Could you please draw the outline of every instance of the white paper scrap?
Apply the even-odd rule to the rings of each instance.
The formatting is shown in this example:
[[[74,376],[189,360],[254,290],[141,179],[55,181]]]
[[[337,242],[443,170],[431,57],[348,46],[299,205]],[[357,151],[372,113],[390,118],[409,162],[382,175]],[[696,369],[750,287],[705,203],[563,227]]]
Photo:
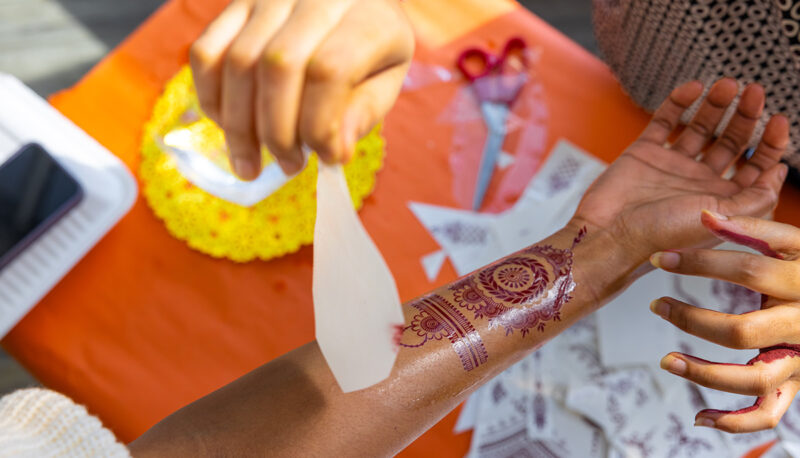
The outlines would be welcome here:
[[[497,159],[496,165],[498,169],[502,170],[513,164],[515,161],[515,157],[505,151],[501,151]]]
[[[425,272],[426,276],[430,282],[434,282],[437,278],[446,258],[446,254],[444,250],[439,250],[424,256],[421,259],[421,263]]]
[[[316,338],[322,353],[344,393],[362,389],[384,380],[390,375],[397,353],[396,330],[403,326],[404,320],[397,288],[391,273],[379,251],[362,225],[354,209],[341,166],[326,166],[320,162],[317,189],[317,216],[314,235],[313,294]],[[353,330],[354,323],[358,324],[357,331]]]

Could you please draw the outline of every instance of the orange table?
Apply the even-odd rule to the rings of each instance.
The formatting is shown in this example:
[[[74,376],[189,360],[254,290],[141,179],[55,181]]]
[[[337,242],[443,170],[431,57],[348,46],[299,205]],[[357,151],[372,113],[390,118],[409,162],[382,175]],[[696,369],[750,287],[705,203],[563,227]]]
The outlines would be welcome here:
[[[47,386],[71,396],[101,418],[123,441],[130,441],[171,412],[281,354],[313,339],[311,292],[311,248],[271,262],[254,262],[242,265],[201,255],[169,236],[141,198],[132,210],[98,245],[2,342],[4,347]],[[517,33],[542,48],[538,72],[548,103],[547,148],[563,137],[604,159],[613,160],[644,126],[648,116],[629,101],[604,65],[557,31],[510,1],[465,0],[442,2],[411,0],[405,3],[420,39],[418,60],[450,66],[458,51],[469,45],[497,42]],[[406,207],[409,200],[452,206],[447,156],[451,132],[447,126],[434,124],[437,116],[458,87],[455,83],[403,94],[385,123],[387,158],[373,195],[367,200],[360,215],[395,274],[401,296],[405,301],[456,277],[452,267],[446,265],[435,282],[428,282],[418,260],[438,247]],[[52,98],[54,105],[123,160],[134,172],[138,169],[141,128],[166,80],[187,60],[188,47],[207,22],[223,8],[225,0],[171,0],[74,88]],[[451,434],[457,413],[452,413],[405,451],[406,456],[463,456],[468,447],[469,434]],[[798,190],[788,189],[777,219],[800,224]]]

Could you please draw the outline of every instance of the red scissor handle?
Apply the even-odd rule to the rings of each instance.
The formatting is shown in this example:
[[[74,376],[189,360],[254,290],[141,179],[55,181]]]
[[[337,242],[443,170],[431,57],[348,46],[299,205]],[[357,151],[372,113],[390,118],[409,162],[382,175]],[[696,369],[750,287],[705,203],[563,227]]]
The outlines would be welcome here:
[[[479,48],[468,48],[459,55],[457,62],[457,66],[460,71],[469,81],[473,82],[477,79],[488,75],[492,72],[496,65],[496,57]],[[478,69],[475,71],[476,65]]]
[[[519,73],[529,66],[528,65],[527,44],[522,37],[512,37],[506,44],[499,59],[496,61],[497,70],[502,74],[506,72],[506,64],[515,56],[519,58],[519,62],[522,67],[521,69],[516,69]]]
[[[528,63],[526,54],[527,44],[521,37],[512,37],[506,44],[498,57],[480,48],[474,47],[464,50],[459,56],[456,63],[458,68],[463,75],[471,82],[495,72],[503,74],[506,70],[505,66],[508,60],[512,55],[518,54],[522,65],[526,67]]]

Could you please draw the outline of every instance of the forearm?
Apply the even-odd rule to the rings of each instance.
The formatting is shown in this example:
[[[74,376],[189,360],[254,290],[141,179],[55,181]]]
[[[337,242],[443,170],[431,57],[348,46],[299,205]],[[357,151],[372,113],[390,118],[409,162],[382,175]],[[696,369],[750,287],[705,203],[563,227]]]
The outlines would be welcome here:
[[[389,379],[367,389],[346,394],[339,389],[315,341],[290,352],[168,417],[130,446],[135,453],[143,455],[258,453],[268,450],[271,455],[295,455],[300,449],[304,455],[375,456],[390,455],[402,449],[456,406],[478,386],[601,305],[622,287],[635,266],[602,231],[578,236],[579,228],[570,226],[543,241],[404,305],[406,322],[395,367]],[[359,332],[356,326],[343,332]]]

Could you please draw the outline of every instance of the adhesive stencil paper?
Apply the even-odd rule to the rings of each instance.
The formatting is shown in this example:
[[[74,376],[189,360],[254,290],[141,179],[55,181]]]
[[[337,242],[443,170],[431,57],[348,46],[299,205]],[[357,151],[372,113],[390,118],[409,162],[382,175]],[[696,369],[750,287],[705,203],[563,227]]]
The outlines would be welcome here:
[[[349,392],[366,388],[383,380],[389,376],[395,361],[398,347],[395,340],[398,329],[402,329],[404,321],[398,293],[393,277],[381,254],[362,225],[354,209],[341,166],[327,166],[319,162],[317,193],[317,215],[314,238],[313,293],[316,338],[322,353],[342,390]]]

